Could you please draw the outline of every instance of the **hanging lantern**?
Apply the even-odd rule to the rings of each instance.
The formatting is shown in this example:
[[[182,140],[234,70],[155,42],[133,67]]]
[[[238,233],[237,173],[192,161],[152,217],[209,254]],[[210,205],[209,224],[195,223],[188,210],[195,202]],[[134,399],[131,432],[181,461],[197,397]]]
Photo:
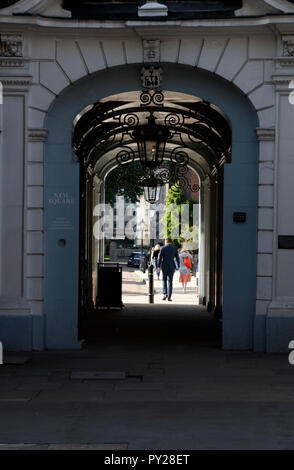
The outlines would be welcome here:
[[[163,185],[163,181],[157,178],[153,175],[151,175],[151,176],[142,180],[141,179],[140,185],[143,187],[145,200],[151,204],[153,204],[157,201],[159,200],[160,192],[160,190]]]
[[[139,126],[133,131],[132,136],[137,143],[139,157],[142,164],[145,168],[153,169],[157,167],[161,164],[163,160],[166,143],[170,135],[169,130],[165,127],[161,125],[156,125],[156,119],[151,112],[147,119],[149,124]]]

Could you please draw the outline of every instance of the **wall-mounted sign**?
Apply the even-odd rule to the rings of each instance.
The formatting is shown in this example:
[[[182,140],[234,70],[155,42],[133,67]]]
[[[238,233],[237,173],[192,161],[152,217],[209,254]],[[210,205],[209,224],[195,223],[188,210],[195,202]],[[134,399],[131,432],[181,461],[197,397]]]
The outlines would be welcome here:
[[[233,219],[234,223],[246,223],[247,213],[245,212],[234,212],[233,215]]]
[[[278,248],[281,249],[294,249],[294,236],[289,235],[285,236],[286,235],[282,236],[280,236],[282,235],[278,236]]]
[[[57,206],[72,205],[74,204],[74,200],[68,192],[54,192],[50,198],[48,200],[49,205]]]
[[[49,227],[50,230],[73,230],[73,225],[71,221],[65,217],[59,217],[54,219]]]

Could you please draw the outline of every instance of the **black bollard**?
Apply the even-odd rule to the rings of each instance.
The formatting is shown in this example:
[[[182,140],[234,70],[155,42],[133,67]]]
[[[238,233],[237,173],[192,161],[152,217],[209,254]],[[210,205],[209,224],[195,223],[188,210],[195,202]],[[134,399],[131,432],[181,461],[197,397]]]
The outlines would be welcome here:
[[[150,265],[148,268],[149,286],[149,304],[154,304],[154,286],[153,269],[153,265]]]

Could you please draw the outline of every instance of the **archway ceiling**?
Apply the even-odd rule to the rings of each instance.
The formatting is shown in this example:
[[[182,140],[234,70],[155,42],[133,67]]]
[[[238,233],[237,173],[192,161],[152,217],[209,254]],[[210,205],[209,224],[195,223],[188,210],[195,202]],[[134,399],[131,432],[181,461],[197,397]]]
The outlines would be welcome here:
[[[80,162],[94,169],[97,165],[98,160],[117,151],[130,149],[130,160],[136,156],[136,143],[132,137],[132,133],[136,127],[147,124],[147,118],[152,112],[156,120],[157,125],[164,126],[170,130],[170,136],[166,148],[165,159],[184,150],[188,155],[192,153],[200,155],[205,159],[212,174],[216,174],[218,169],[231,160],[231,126],[222,111],[212,104],[198,98],[171,92],[156,92],[152,93],[142,92],[134,92],[129,94],[124,94],[99,101],[87,107],[75,118],[73,132],[73,146]]]
[[[104,179],[108,173],[118,166],[116,158],[116,151],[114,150],[108,153],[103,155],[100,159],[98,159],[95,167],[94,172],[98,174],[100,179]],[[210,173],[210,169],[206,159],[200,154],[188,149],[187,153],[189,157],[189,162],[187,166],[192,168],[204,177],[204,175],[208,175]],[[165,165],[165,160],[160,167],[162,169]],[[138,161],[140,157],[136,156],[135,160]],[[169,152],[166,160],[169,161]],[[128,163],[126,163],[126,168],[128,168]],[[132,176],[130,173],[130,177]]]

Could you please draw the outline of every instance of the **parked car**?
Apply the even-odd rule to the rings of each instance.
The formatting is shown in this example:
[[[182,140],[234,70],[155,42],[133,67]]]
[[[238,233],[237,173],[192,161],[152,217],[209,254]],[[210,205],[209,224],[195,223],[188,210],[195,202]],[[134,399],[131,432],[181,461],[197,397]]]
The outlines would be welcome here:
[[[140,266],[140,262],[141,252],[134,252],[129,256],[127,265],[130,267],[138,267]]]

